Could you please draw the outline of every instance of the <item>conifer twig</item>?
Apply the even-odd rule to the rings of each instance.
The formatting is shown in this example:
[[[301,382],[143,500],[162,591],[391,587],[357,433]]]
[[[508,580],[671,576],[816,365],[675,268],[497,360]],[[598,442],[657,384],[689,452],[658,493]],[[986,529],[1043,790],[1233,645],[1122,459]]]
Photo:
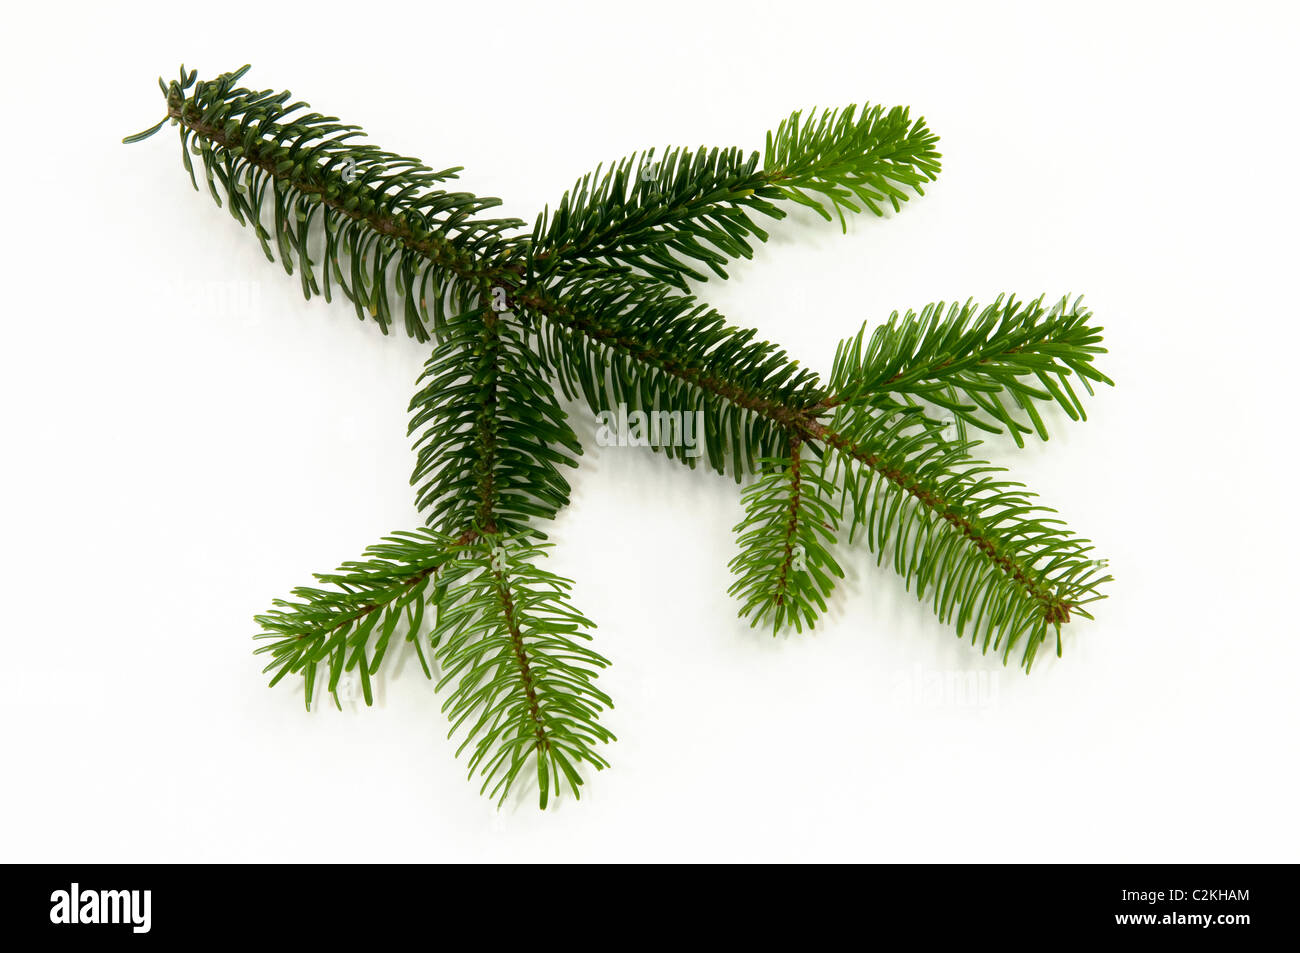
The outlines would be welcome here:
[[[434,344],[410,407],[417,459],[412,481],[426,528],[395,535],[257,618],[274,683],[300,673],[309,706],[321,664],[336,702],[340,677],[356,670],[369,705],[372,678],[396,632],[434,654],[446,711],[484,791],[503,801],[521,777],[535,779],[541,805],[582,785],[581,769],[607,766],[597,747],[614,738],[597,717],[613,704],[593,683],[608,661],[587,647],[592,626],[567,600],[573,583],[540,568],[545,526],[570,500],[566,477],[583,450],[548,382],[595,410],[699,415],[702,456],[678,441],[655,448],[746,482],[733,571],[741,615],[777,630],[813,627],[843,571],[831,550],[859,538],[962,635],[1008,659],[1017,645],[1027,670],[1044,642],[1087,610],[1102,594],[1104,562],[1022,486],[974,456],[969,430],[1048,438],[1041,407],[1054,402],[1073,420],[1086,419],[1080,393],[1111,381],[1094,366],[1102,335],[1080,301],[1000,297],[988,306],[935,303],[844,341],[825,380],[692,296],[689,282],[727,277],[726,265],[769,237],[757,218],[781,219],[792,202],[845,225],[845,212],[896,212],[940,172],[937,138],[905,109],[868,106],[793,114],[768,134],[762,154],[733,148],[647,150],[586,175],[527,231],[518,219],[485,217],[500,201],[450,189],[459,168],[437,169],[354,140],[362,133],[281,93],[238,87],[246,68],[203,82],[182,67],[179,79],[160,83],[167,111],[161,123],[125,141],[140,141],[171,121],[179,133],[185,165],[197,189],[196,154],[211,197],[256,234],[267,256],[298,276],[304,296],[344,294],[360,317]],[[433,608],[431,633],[422,630],[425,607]]]

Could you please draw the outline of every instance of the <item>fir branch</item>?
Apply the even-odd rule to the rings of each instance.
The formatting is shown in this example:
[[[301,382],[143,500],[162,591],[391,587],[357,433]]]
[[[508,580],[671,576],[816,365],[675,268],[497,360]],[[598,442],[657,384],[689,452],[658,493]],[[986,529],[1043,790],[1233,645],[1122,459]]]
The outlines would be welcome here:
[[[593,747],[614,737],[596,721],[599,712],[613,703],[591,684],[595,671],[609,662],[578,643],[593,626],[566,601],[572,583],[533,565],[543,551],[527,537],[542,535],[529,520],[552,517],[567,501],[569,488],[555,464],[577,465],[565,451],[582,452],[537,368],[538,360],[489,306],[449,321],[447,339],[435,349],[412,404],[412,431],[422,428],[414,483],[424,480],[418,504],[431,509],[430,520],[445,526],[472,526],[473,545],[446,569],[434,643],[442,674],[436,689],[454,685],[442,707],[452,721],[451,734],[466,730],[458,753],[473,745],[468,769],[501,804],[526,766],[534,765],[541,808],[567,784],[576,798],[583,780],[577,769],[584,762],[599,769],[608,765]]]
[[[843,212],[867,209],[879,217],[886,201],[897,211],[913,191],[919,195],[940,170],[937,140],[921,119],[911,120],[907,109],[867,106],[811,113],[806,120],[797,111],[768,136],[762,169],[757,151],[746,156],[741,149],[668,148],[659,156],[652,148],[582,177],[563,197],[553,214],[545,209],[536,222],[528,252],[529,276],[544,280],[571,263],[603,262],[633,267],[687,292],[687,279],[703,281],[709,276],[692,265],[698,263],[725,280],[727,260],[753,257],[753,240],[766,241],[769,234],[755,222],[754,213],[778,220],[787,214],[777,203],[786,200],[810,207],[829,220],[831,207],[846,228]]]
[[[983,481],[966,486],[959,480],[980,470],[964,456],[964,446],[946,442],[916,408],[902,408],[891,418],[860,413],[855,407],[820,398],[815,376],[798,377],[797,395],[779,393],[794,366],[760,342],[744,337],[739,347],[756,349],[742,356],[732,351],[715,357],[715,342],[744,334],[728,328],[710,311],[710,334],[671,337],[672,319],[680,320],[681,310],[669,311],[670,320],[662,326],[651,302],[671,301],[678,310],[692,302],[664,292],[658,297],[635,298],[635,307],[617,309],[636,323],[620,329],[600,320],[595,306],[536,297],[539,313],[576,334],[555,336],[541,352],[550,356],[564,387],[566,368],[595,408],[615,398],[639,398],[645,407],[687,398],[684,387],[715,400],[705,418],[710,460],[719,469],[726,452],[725,434],[738,441],[731,456],[739,476],[742,461],[751,460],[756,434],[768,445],[791,438],[832,453],[826,480],[842,481],[855,506],[854,527],[869,523],[879,531],[867,534],[868,543],[882,554],[891,537],[902,544],[916,517],[912,507],[927,512],[925,526],[935,521],[955,530],[959,544],[988,570],[975,583],[968,564],[954,559],[944,563],[946,576],[967,581],[935,607],[963,633],[968,614],[987,602],[985,647],[1011,646],[1029,633],[1023,661],[1027,667],[1050,625],[1056,630],[1096,597],[1098,586],[1109,579],[1089,576],[1085,542],[1043,533],[1038,508],[1004,494],[982,502]],[[589,353],[574,363],[574,337],[605,346],[625,361],[608,378],[623,387],[602,395],[605,361]],[[908,551],[915,563],[898,556],[899,571],[925,595],[935,576],[924,547]],[[863,494],[876,485],[895,496],[882,521]],[[1052,559],[1040,566],[1040,556],[1059,547],[1078,556],[1065,568]],[[895,428],[881,432],[873,426],[879,419],[896,419]],[[682,353],[698,356],[693,363],[678,360]],[[840,355],[853,354],[852,346],[841,345]],[[749,585],[734,590],[753,598]],[[633,375],[638,366],[648,377]],[[742,613],[759,604],[747,602]],[[757,492],[770,492],[770,482]],[[1050,350],[1046,337],[1038,343]]]
[[[270,684],[275,685],[290,674],[302,675],[306,707],[311,708],[318,666],[325,663],[329,690],[339,708],[338,683],[344,673],[358,671],[366,704],[373,704],[371,677],[377,672],[393,635],[399,631],[414,645],[427,678],[432,677],[418,637],[427,605],[437,602],[437,575],[473,537],[454,539],[426,530],[395,533],[367,550],[361,560],[345,563],[333,573],[317,574],[316,579],[329,588],[300,587],[293,590],[291,600],[274,600],[275,609],[254,618],[263,631],[254,638],[267,642],[255,651],[273,656],[264,671],[276,673]]]
[[[618,368],[608,379],[626,382],[621,390],[602,396],[595,386],[604,380],[603,362],[588,356],[573,365],[572,337],[556,336],[542,355],[558,355],[557,372],[565,387],[565,360],[594,408],[614,397],[639,397],[649,407],[676,396],[681,402],[683,386],[718,399],[705,418],[710,458],[717,468],[726,451],[721,435],[760,435],[769,444],[789,437],[833,452],[827,480],[844,481],[855,506],[855,527],[869,522],[880,530],[867,535],[868,543],[882,553],[894,528],[896,542],[905,541],[917,507],[956,532],[964,552],[977,554],[989,570],[974,583],[967,564],[949,560],[948,576],[964,575],[968,584],[937,606],[943,619],[956,620],[961,634],[968,614],[987,601],[985,646],[1009,647],[1029,633],[1023,661],[1028,666],[1047,629],[1069,621],[1070,613],[1093,601],[1103,578],[1085,578],[1084,542],[1043,535],[1037,508],[1005,495],[981,502],[978,493],[990,488],[979,482],[946,496],[950,481],[979,470],[966,464],[962,445],[946,443],[922,414],[899,412],[883,443],[870,422],[878,419],[845,404],[827,420],[835,402],[817,399],[816,377],[800,377],[797,399],[765,386],[770,375],[793,370],[780,354],[769,364],[728,352],[714,361],[714,339],[697,335],[673,339],[648,303],[669,300],[680,309],[684,300],[664,293],[658,298],[636,298],[636,306],[618,311],[646,323],[623,334],[588,313],[583,321],[583,300],[568,309],[564,303],[538,297],[539,313],[624,357],[628,366],[658,373],[644,380]],[[899,571],[925,595],[933,576],[923,548],[910,551],[920,568],[899,557]],[[877,483],[899,497],[886,512],[897,522],[873,522],[875,511],[862,494]],[[1040,567],[1039,556],[1057,546],[1072,550],[1079,557],[1064,569],[1054,561]],[[732,453],[738,475],[754,444],[752,438]],[[710,311],[712,333],[727,342],[733,333]],[[767,359],[773,352],[745,337],[742,345]],[[678,361],[680,353],[700,355],[694,363]],[[853,354],[852,346],[841,345],[840,355]],[[1039,345],[1050,350],[1050,339],[1042,338]],[[752,596],[748,585],[734,591]]]
[[[544,212],[533,229],[533,239],[505,233],[524,224],[518,220],[478,217],[500,201],[441,189],[460,169],[433,170],[415,160],[352,141],[362,130],[289,101],[289,92],[253,91],[236,86],[248,66],[201,83],[182,67],[181,79],[161,84],[168,105],[163,122],[123,141],[141,141],[170,120],[179,127],[183,160],[198,189],[190,152],[200,155],[211,197],[254,228],[270,260],[275,246],[288,273],[298,266],[304,295],[329,294],[336,284],[354,304],[359,318],[374,317],[385,333],[400,310],[407,333],[421,341],[440,329],[447,307],[469,311],[482,285],[516,288],[526,277],[544,281],[555,271],[593,260],[621,260],[684,289],[686,278],[704,278],[682,259],[705,262],[720,276],[725,255],[750,257],[749,236],[767,240],[749,212],[780,218],[785,213],[770,200],[788,199],[829,214],[821,204],[857,211],[853,195],[877,215],[886,198],[896,207],[938,173],[937,137],[904,109],[825,110],[818,121],[795,113],[768,136],[766,171],[757,169],[757,152],[744,159],[740,150],[669,150],[661,164],[648,152],[581,181],[553,218]],[[313,248],[310,237],[318,221],[324,233],[323,247]],[[262,223],[268,193],[272,212],[271,231]]]
[[[1027,670],[1050,629],[1055,633],[1060,654],[1060,629],[1075,614],[1091,618],[1084,606],[1103,597],[1098,588],[1112,578],[1100,572],[1104,562],[1093,559],[1091,543],[1074,536],[1018,483],[993,478],[1002,469],[968,457],[966,445],[946,441],[915,407],[887,414],[860,411],[842,407],[822,435],[834,452],[826,458],[824,479],[843,488],[843,501],[851,510],[849,539],[861,532],[881,563],[892,549],[894,567],[921,599],[933,595],[933,607],[942,621],[955,624],[959,637],[970,631],[973,644],[1002,650],[1004,662],[1020,639],[1026,639],[1021,661]]]
[[[418,382],[419,389],[412,400],[409,432],[416,435],[417,463],[410,483],[418,487],[417,506],[427,512],[427,523],[444,533],[457,534],[471,530],[519,536],[528,533],[533,520],[549,520],[567,503],[570,488],[559,467],[574,467],[582,448],[541,374],[541,361],[525,344],[519,328],[503,320],[488,307],[476,308],[450,319]]]
[[[781,193],[766,182],[754,152],[747,159],[740,149],[668,149],[659,157],[653,149],[620,160],[602,174],[601,167],[579,180],[552,213],[548,208],[537,218],[528,252],[529,276],[544,279],[575,263],[610,262],[635,268],[686,291],[686,279],[705,280],[709,276],[691,264],[704,264],[713,274],[726,279],[724,265],[729,258],[752,258],[751,238],[766,242],[767,233],[754,222],[751,211],[779,220],[786,213],[769,200],[781,198]]]
[[[543,806],[566,782],[576,795],[581,763],[604,767],[595,745],[613,738],[594,719],[609,700],[590,684],[603,659],[579,644],[590,625],[564,600],[570,584],[536,567],[538,524],[566,505],[570,488],[560,472],[581,450],[543,377],[551,374],[569,398],[582,394],[592,409],[701,414],[707,465],[757,480],[746,488],[733,590],[753,624],[812,626],[840,570],[828,548],[847,512],[849,541],[859,535],[963,635],[1005,657],[1019,644],[1026,669],[1045,640],[1101,597],[1100,561],[1021,487],[969,455],[964,426],[1047,436],[1037,405],[1053,400],[1078,420],[1084,409],[1071,381],[1110,383],[1093,365],[1101,336],[1080,306],[1000,298],[987,308],[934,305],[841,344],[828,384],[683,291],[703,266],[716,275],[767,237],[754,217],[782,218],[784,200],[810,206],[826,217],[900,207],[939,171],[935,137],[904,109],[855,108],[792,116],[768,136],[762,162],[735,149],[642,153],[584,179],[526,235],[517,220],[481,216],[499,202],[441,188],[457,174],[350,141],[361,133],[278,93],[237,88],[243,69],[202,84],[182,67],[180,80],[160,84],[168,107],[163,122],[125,141],[145,139],[169,120],[179,128],[184,160],[195,182],[191,152],[200,156],[209,191],[300,279],[306,296],[338,288],[386,332],[400,310],[408,335],[438,340],[411,405],[419,503],[433,529],[393,538],[325,580],[332,588],[295,590],[295,599],[260,617],[276,676],[303,674],[309,703],[317,664],[328,663],[332,692],[344,670],[360,669],[369,702],[369,680],[395,631],[417,642],[424,604],[442,607],[435,635],[454,731],[465,728],[471,766],[502,799],[529,764],[536,767]],[[929,407],[954,414],[960,439],[948,440]],[[683,442],[665,450],[694,466]]]
[[[597,721],[600,711],[613,707],[611,699],[593,685],[597,671],[610,663],[585,645],[594,626],[568,602],[572,583],[535,565],[544,548],[526,540],[483,534],[449,570],[434,638],[441,675],[438,690],[454,684],[442,707],[452,722],[451,734],[465,733],[457,754],[470,748],[469,774],[483,777],[482,790],[502,802],[527,767],[535,769],[541,808],[566,785],[576,798],[583,781],[578,769],[584,762],[598,770],[609,765],[595,747],[616,738]]]
[[[423,341],[440,328],[448,306],[463,312],[475,306],[483,282],[498,273],[489,263],[514,247],[506,232],[524,225],[517,219],[483,219],[479,214],[501,202],[438,187],[457,176],[459,167],[436,171],[416,160],[350,141],[361,134],[359,127],[340,124],[336,118],[305,110],[306,103],[289,103],[290,92],[254,91],[235,86],[248,66],[201,83],[182,67],[180,79],[161,84],[166,99],[168,119],[179,128],[183,160],[197,189],[191,152],[200,156],[208,189],[217,205],[225,205],[236,220],[253,228],[269,261],[278,253],[288,274],[298,267],[304,296],[319,294],[329,300],[336,285],[353,304],[359,319],[374,318],[385,334],[399,312],[408,335]],[[161,124],[123,141],[139,141],[161,128]],[[312,243],[313,229],[319,224],[324,240]]]
[[[502,802],[523,770],[531,764],[536,771],[542,808],[567,785],[576,797],[583,782],[578,769],[584,762],[599,770],[609,764],[594,748],[615,738],[596,718],[612,701],[593,685],[596,671],[610,663],[585,645],[594,626],[567,599],[573,583],[535,565],[545,548],[525,540],[470,532],[454,540],[427,529],[393,535],[367,550],[364,558],[316,578],[330,588],[301,587],[293,591],[294,600],[276,600],[274,610],[256,617],[264,644],[256,651],[274,656],[264,671],[275,671],[272,686],[290,674],[302,675],[306,702],[310,709],[320,664],[326,666],[329,690],[339,708],[338,685],[344,673],[358,672],[367,706],[373,704],[372,683],[393,636],[399,633],[414,645],[426,677],[433,677],[421,641],[426,605],[433,611],[432,644],[439,671],[438,692],[450,688],[443,706],[452,722],[451,733],[466,733],[458,752],[472,746],[469,771],[484,777],[483,787]]]
[[[878,216],[882,215],[885,202],[897,213],[911,192],[922,196],[924,183],[934,180],[940,170],[939,155],[935,148],[938,138],[929,131],[923,119],[911,120],[907,108],[862,107],[850,106],[842,110],[826,109],[818,116],[815,111],[804,117],[797,111],[768,136],[763,162],[770,178],[788,198],[813,209],[829,222],[833,210],[846,230],[844,211],[860,212],[859,203]]]
[[[827,407],[849,405],[888,410],[899,406],[890,398],[899,398],[908,406],[922,399],[952,414],[958,421],[995,434],[1005,426],[1019,446],[1023,446],[1022,434],[1035,433],[1044,441],[1049,434],[1035,404],[1056,401],[1072,420],[1086,420],[1086,411],[1070,380],[1074,376],[1091,396],[1093,383],[1114,383],[1092,365],[1097,354],[1102,354],[1101,329],[1090,324],[1091,312],[1064,297],[1048,308],[1041,297],[1026,304],[1011,297],[1000,297],[983,309],[973,303],[929,304],[918,314],[909,310],[901,319],[897,311],[865,341],[866,328],[840,346],[829,381]],[[1002,401],[1006,399],[1025,413],[1028,424]]]
[[[804,466],[800,438],[790,440],[788,458],[762,460],[765,473],[741,494],[747,515],[734,529],[740,551],[729,566],[739,577],[728,592],[741,600],[740,616],[751,617],[753,627],[770,620],[774,635],[791,623],[800,632],[805,624],[812,629],[818,615],[826,610],[825,598],[833,588],[833,578],[843,578],[843,572],[827,548],[833,544],[839,516],[831,501],[836,497],[835,487]]]

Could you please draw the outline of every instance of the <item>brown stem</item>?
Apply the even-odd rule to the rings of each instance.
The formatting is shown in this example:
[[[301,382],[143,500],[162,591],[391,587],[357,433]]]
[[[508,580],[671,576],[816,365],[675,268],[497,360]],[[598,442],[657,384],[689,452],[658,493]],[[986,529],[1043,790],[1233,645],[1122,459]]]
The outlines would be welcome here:
[[[797,434],[791,434],[789,442],[790,466],[789,470],[790,490],[789,518],[787,523],[784,556],[779,572],[776,586],[777,592],[775,603],[778,607],[784,605],[789,573],[793,562],[794,544],[797,535],[801,489],[800,451],[801,439]]]
[[[493,572],[514,658],[519,671],[528,705],[529,715],[535,726],[534,733],[537,739],[537,748],[539,755],[549,749],[549,737],[534,685],[534,679],[523,635],[518,625],[514,603],[507,578],[503,572],[494,569]]]

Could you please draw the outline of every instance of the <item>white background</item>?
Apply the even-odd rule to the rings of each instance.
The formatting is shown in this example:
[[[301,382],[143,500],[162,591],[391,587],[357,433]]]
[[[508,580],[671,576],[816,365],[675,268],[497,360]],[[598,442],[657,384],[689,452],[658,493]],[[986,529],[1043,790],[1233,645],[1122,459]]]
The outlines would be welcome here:
[[[1289,4],[1092,3],[1071,5],[875,4],[380,4],[13,6],[3,36],[4,309],[0,737],[0,860],[806,860],[1297,861],[1295,408],[1296,8]],[[615,662],[600,684],[614,696],[612,769],[592,777],[583,799],[540,814],[530,793],[498,812],[464,777],[435,695],[409,656],[391,658],[374,709],[305,712],[294,687],[266,688],[251,642],[253,613],[395,529],[415,527],[405,409],[426,349],[357,321],[346,303],[311,301],[208,196],[191,191],[171,128],[140,146],[118,141],[162,115],[155,75],[171,78],[182,60],[206,78],[251,60],[250,86],[284,88],[366,129],[383,147],[466,169],[462,182],[528,220],[597,162],[663,143],[762,146],[764,132],[795,108],[870,101],[912,105],[941,137],[941,179],[896,217],[852,221],[847,236],[805,214],[774,226],[772,242],[702,291],[710,302],[824,372],[838,340],[893,311],[941,298],[1085,293],[1112,349],[1100,364],[1119,384],[1091,401],[1086,425],[1053,418],[1053,439],[1020,452],[1003,439],[990,448],[1108,555],[1116,580],[1094,623],[1070,625],[1064,653],[1026,675],[961,643],[862,551],[850,551],[829,618],[811,635],[774,638],[740,623],[727,591],[739,492],[730,480],[684,469],[642,449],[596,448],[590,412],[572,408],[587,448],[550,567],[577,580],[576,601],[599,624],[598,648]]]

